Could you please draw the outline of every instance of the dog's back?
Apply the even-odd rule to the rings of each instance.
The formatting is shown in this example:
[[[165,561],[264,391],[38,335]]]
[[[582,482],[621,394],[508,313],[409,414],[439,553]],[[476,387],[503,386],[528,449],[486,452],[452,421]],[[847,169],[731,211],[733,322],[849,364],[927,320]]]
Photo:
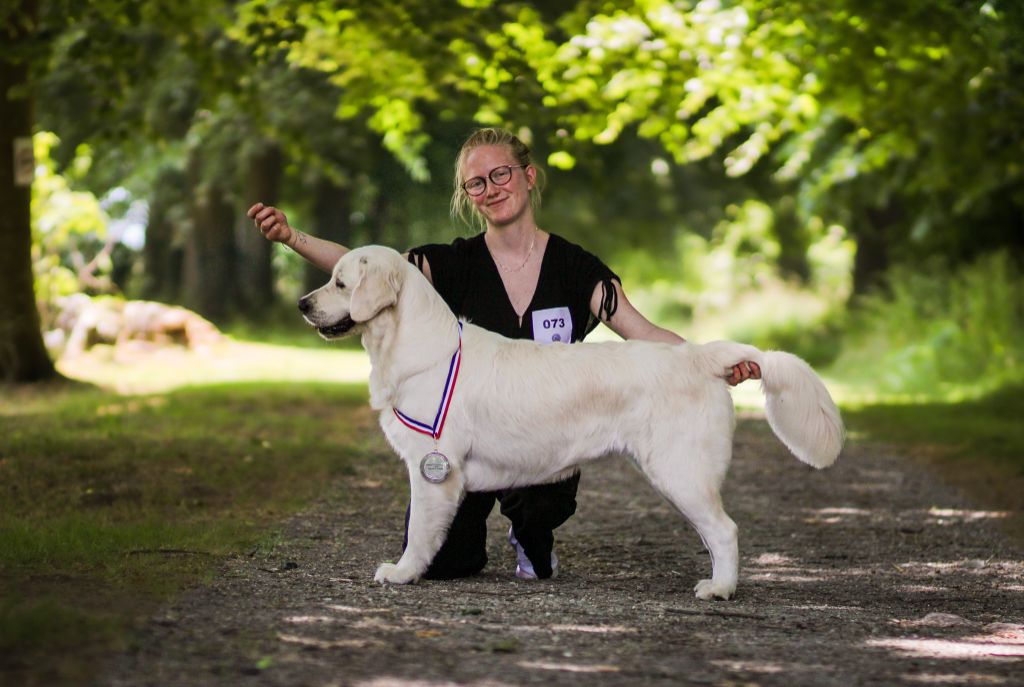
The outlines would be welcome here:
[[[544,481],[585,460],[624,450],[643,462],[649,455],[665,453],[665,440],[694,448],[710,441],[709,432],[732,441],[733,403],[723,376],[727,368],[745,359],[761,365],[769,422],[778,437],[800,460],[821,468],[833,463],[844,441],[842,423],[827,390],[808,365],[792,354],[761,351],[751,346],[729,342],[673,345],[640,341],[561,345],[509,339],[467,324],[459,385],[469,402],[453,405],[453,413],[470,427],[488,429],[474,437],[474,457],[498,464],[519,463],[517,455],[527,452],[544,459],[527,461],[532,468],[518,467],[517,482]]]
[[[506,475],[520,484],[550,480],[573,465],[614,452],[627,452],[640,460],[663,451],[662,438],[669,436],[678,444],[689,443],[710,426],[723,428],[731,438],[733,405],[724,380],[707,373],[699,346],[632,341],[563,345],[511,340],[472,326],[465,327],[459,386],[448,421],[476,429],[473,441],[473,461],[509,467]],[[652,424],[668,432],[651,432]]]

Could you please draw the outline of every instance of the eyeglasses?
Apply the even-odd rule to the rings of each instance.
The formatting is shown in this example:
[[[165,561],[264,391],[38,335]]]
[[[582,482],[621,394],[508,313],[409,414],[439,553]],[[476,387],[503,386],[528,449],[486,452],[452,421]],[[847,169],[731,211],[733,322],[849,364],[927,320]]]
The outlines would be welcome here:
[[[513,168],[520,168],[529,166],[524,164],[517,165],[506,165],[497,167],[493,169],[487,175],[493,185],[502,186],[509,182],[511,178]],[[470,196],[478,196],[484,193],[486,189],[486,180],[480,176],[469,179],[461,185],[463,189]]]

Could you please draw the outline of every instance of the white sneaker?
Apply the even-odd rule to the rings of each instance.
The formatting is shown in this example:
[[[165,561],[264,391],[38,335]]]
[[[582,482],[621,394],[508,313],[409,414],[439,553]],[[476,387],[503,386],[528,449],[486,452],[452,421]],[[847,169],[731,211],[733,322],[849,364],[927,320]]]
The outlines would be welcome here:
[[[508,534],[509,543],[513,546],[516,552],[518,561],[515,576],[520,579],[527,580],[537,580],[538,578],[534,570],[533,565],[520,544],[514,535],[511,525]],[[556,555],[552,550],[551,557],[551,566],[552,572],[551,579],[557,577],[558,571],[558,560]]]

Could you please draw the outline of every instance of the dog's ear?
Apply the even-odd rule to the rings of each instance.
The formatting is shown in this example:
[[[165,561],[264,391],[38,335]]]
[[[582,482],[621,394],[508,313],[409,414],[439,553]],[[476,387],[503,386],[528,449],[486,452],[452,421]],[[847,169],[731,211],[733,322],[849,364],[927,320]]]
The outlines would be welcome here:
[[[363,256],[359,261],[359,278],[353,290],[350,305],[350,317],[357,323],[365,322],[371,319],[384,309],[396,303],[400,286],[400,273],[389,265],[382,265]]]

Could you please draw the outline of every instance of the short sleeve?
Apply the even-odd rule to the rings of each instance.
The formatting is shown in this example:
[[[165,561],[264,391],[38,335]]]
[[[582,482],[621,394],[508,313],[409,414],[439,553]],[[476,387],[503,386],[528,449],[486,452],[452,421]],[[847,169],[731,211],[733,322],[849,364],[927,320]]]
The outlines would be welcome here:
[[[408,253],[408,260],[422,272],[424,260],[430,265],[431,280],[435,289],[453,310],[458,311],[459,303],[455,302],[465,291],[465,283],[467,276],[465,253],[468,249],[466,239],[458,238],[451,244],[428,244],[410,249]]]
[[[589,316],[584,329],[584,336],[592,331],[600,321],[590,312],[590,300],[597,285],[601,284],[603,296],[600,311],[601,319],[610,319],[617,309],[617,293],[612,282],[622,280],[601,259],[577,245],[569,243],[570,248],[567,252],[567,269],[564,274],[571,280],[566,286],[573,293]]]

